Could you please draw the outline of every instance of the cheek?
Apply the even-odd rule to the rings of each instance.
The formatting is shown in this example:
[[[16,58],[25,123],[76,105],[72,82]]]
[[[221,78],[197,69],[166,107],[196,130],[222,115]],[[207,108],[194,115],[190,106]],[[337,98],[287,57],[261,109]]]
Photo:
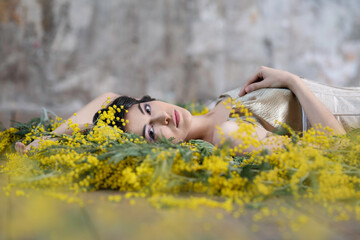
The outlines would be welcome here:
[[[167,139],[173,137],[171,138],[175,138],[175,142],[181,141],[184,140],[185,136],[180,132],[174,131],[171,129],[167,127],[163,127],[159,129],[160,131],[158,136],[160,137],[164,136]]]

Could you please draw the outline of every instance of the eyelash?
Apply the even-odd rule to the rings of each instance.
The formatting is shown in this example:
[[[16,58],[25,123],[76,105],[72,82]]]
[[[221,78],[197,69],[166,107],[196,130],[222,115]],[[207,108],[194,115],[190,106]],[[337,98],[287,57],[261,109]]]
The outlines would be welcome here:
[[[153,128],[154,127],[150,127],[148,131],[148,135],[151,141],[154,141],[155,139],[155,132]],[[145,111],[150,115],[151,115],[151,108],[149,104],[145,104],[144,107]]]
[[[150,138],[151,141],[154,141],[155,139],[155,133],[153,128],[151,127],[148,132],[148,134]]]
[[[151,115],[151,108],[149,104],[145,104],[144,108],[146,112],[150,115]]]

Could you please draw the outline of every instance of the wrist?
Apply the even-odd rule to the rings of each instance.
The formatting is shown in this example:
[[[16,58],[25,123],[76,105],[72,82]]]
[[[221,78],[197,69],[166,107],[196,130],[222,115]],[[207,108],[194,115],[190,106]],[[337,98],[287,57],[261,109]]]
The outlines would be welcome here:
[[[289,78],[288,85],[288,89],[289,89],[295,93],[296,89],[298,89],[303,82],[301,77],[298,76],[294,74],[291,74]]]

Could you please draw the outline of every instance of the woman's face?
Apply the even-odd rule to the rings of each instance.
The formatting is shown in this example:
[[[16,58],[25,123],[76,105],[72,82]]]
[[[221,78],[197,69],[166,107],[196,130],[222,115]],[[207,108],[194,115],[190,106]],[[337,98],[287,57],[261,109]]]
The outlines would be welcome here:
[[[144,137],[146,139],[151,142],[163,137],[167,138],[174,138],[173,142],[183,141],[188,134],[189,133],[192,117],[191,113],[187,110],[178,106],[160,101],[152,101],[133,105],[128,111],[125,119],[129,121],[126,125],[125,130],[128,132],[134,133]]]

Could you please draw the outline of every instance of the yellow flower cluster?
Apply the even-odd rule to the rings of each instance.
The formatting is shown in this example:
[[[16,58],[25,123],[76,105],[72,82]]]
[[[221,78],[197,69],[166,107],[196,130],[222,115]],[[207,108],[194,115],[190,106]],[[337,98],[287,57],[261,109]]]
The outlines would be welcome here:
[[[121,132],[122,130],[119,129],[116,125],[116,123],[120,123],[122,126],[126,126],[126,123],[128,123],[128,120],[123,119],[119,119],[121,118],[115,116],[116,111],[117,112],[119,113],[122,111],[128,112],[128,110],[125,110],[123,106],[121,106],[119,107],[114,104],[113,106],[109,106],[108,109],[108,111],[99,111],[100,116],[97,122],[97,125],[100,126],[110,125],[114,127],[117,130]],[[108,97],[107,103],[111,103],[110,102]],[[105,106],[102,107],[105,108]]]
[[[332,135],[330,130],[319,126],[304,133],[297,133],[288,128],[291,136],[274,136],[274,141],[280,141],[279,147],[270,153],[261,150],[250,153],[243,158],[235,155],[252,145],[261,149],[264,143],[255,138],[255,130],[251,114],[240,103],[236,103],[229,99],[226,103],[231,109],[231,113],[238,124],[238,130],[231,136],[241,140],[242,144],[232,147],[225,144],[221,147],[214,147],[202,141],[176,144],[164,139],[157,143],[148,143],[141,137],[123,132],[111,123],[118,121],[126,125],[126,120],[116,119],[115,112],[126,111],[120,107],[109,107],[109,111],[103,112],[96,125],[86,134],[79,132],[77,124],[67,123],[74,131],[73,136],[57,135],[46,132],[42,126],[33,130],[24,138],[25,142],[48,135],[57,139],[42,139],[38,148],[31,149],[26,155],[21,156],[15,153],[7,152],[5,156],[7,160],[6,164],[0,168],[0,172],[6,173],[13,179],[4,190],[7,195],[16,187],[18,196],[26,194],[26,189],[45,189],[50,196],[69,202],[82,202],[76,197],[76,193],[105,189],[119,190],[130,193],[129,197],[147,197],[156,207],[169,206],[196,208],[201,205],[222,208],[239,216],[246,206],[260,202],[272,196],[290,195],[295,199],[306,199],[322,204],[329,209],[329,214],[339,220],[347,220],[349,212],[355,212],[359,219],[360,209],[355,203],[345,208],[333,210],[331,203],[341,200],[351,200],[360,198],[360,134],[341,136]],[[0,133],[0,152],[8,148],[16,139],[17,129],[11,128]],[[174,196],[182,192],[200,193],[211,197],[201,197],[183,198]],[[272,212],[264,211],[255,217],[257,221],[262,216],[270,216]],[[122,197],[115,195],[107,199],[113,202],[121,201]],[[64,190],[73,193],[66,195],[60,194]],[[221,200],[214,200],[213,196],[219,196]],[[58,118],[54,125],[59,124]]]
[[[209,111],[208,107],[204,106],[194,102],[190,103],[190,104],[185,106],[185,108],[189,110],[192,114],[192,115],[196,116],[194,115],[203,115],[209,112]]]
[[[19,130],[14,128],[9,128],[9,129],[2,132],[0,132],[0,155],[4,153],[9,150],[11,145],[17,138],[14,134],[15,133]]]

